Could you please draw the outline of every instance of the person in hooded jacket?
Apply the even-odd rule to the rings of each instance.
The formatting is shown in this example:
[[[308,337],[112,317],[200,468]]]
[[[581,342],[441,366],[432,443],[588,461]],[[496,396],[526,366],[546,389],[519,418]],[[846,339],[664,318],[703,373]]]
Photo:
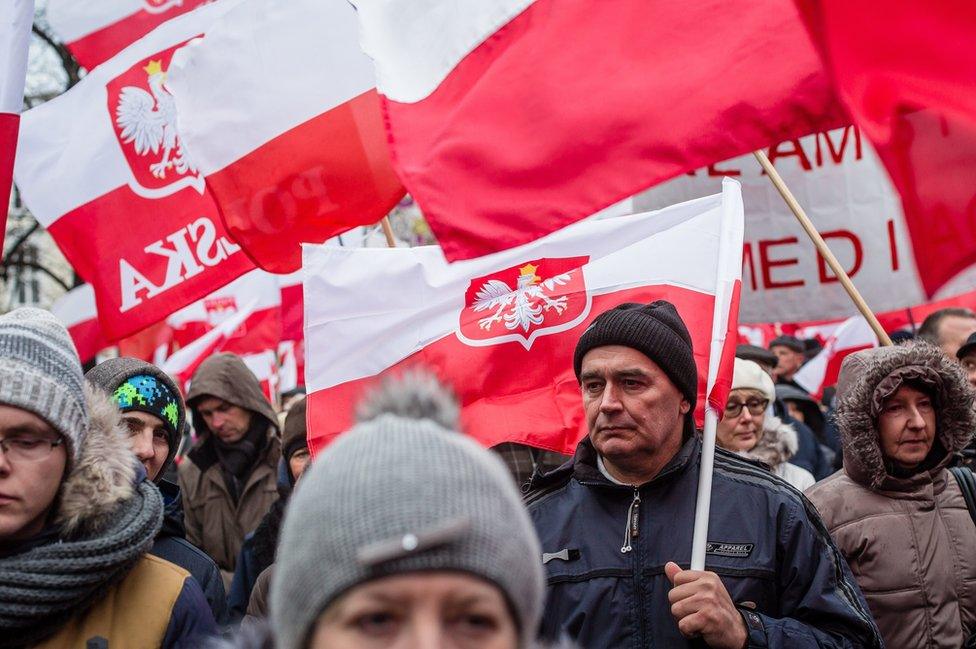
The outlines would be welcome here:
[[[270,577],[269,570],[275,560],[280,530],[286,507],[295,486],[311,459],[307,443],[306,398],[293,403],[286,416],[281,443],[282,455],[279,465],[278,493],[279,497],[254,531],[246,537],[239,556],[229,596],[232,613],[236,618],[246,615],[253,617],[267,617],[267,590]]]
[[[116,406],[103,392],[87,384],[67,330],[49,312],[26,308],[0,316],[0,647],[88,648],[119,649],[125,647],[196,648],[218,630],[199,585],[186,570],[149,553],[162,523],[163,499],[129,449]]]
[[[936,347],[922,342],[863,351],[845,358],[838,382],[835,418],[843,440],[844,469],[806,491],[809,499],[817,507],[858,581],[887,646],[928,648],[959,647],[976,629],[976,529],[957,481],[946,468],[971,438],[976,422],[973,393],[962,370]]]
[[[280,453],[277,417],[271,405],[263,393],[258,380],[237,354],[221,353],[207,358],[194,373],[187,398],[198,440],[179,467],[179,484],[182,495],[187,539],[210,555],[221,569],[225,585],[229,588],[244,536],[253,531],[278,497],[276,471]]]
[[[796,432],[771,413],[770,406],[776,395],[775,387],[771,378],[756,362],[735,358],[732,386],[722,418],[717,427],[716,442],[719,446],[748,458],[763,462],[776,474],[801,491],[813,485],[816,479],[809,472],[789,462],[795,454],[798,447]]]
[[[130,446],[163,496],[165,504],[163,525],[151,550],[152,554],[186,569],[201,586],[217,623],[227,623],[227,607],[223,579],[214,561],[204,552],[187,541],[183,519],[182,501],[178,485],[163,478],[178,451],[185,424],[185,408],[179,390],[171,378],[156,366],[138,359],[122,357],[104,361],[87,372],[85,377],[88,382],[106,392],[119,407]]]

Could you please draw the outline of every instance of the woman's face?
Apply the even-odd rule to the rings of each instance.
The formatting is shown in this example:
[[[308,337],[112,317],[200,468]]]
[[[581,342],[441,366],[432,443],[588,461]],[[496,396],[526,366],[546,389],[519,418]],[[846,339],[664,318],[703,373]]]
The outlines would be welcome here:
[[[934,443],[936,431],[936,413],[933,401],[929,395],[910,386],[904,385],[884,401],[878,418],[879,440],[884,456],[901,468],[911,469],[917,466],[926,458]]]
[[[502,593],[497,587],[481,579],[466,574],[442,571],[398,575],[382,578],[356,587],[331,604],[319,617],[308,647],[313,649],[518,649],[518,635],[516,626]]]
[[[768,401],[762,394],[754,390],[740,390],[732,390],[729,396],[725,412],[717,427],[716,440],[720,447],[733,451],[748,451],[755,447],[762,435],[762,426]],[[736,409],[740,411],[735,415]]]

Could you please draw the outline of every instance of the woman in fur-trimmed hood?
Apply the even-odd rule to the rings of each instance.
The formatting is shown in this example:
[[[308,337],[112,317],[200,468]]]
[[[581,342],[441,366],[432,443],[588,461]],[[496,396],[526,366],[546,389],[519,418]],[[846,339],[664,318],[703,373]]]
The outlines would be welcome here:
[[[959,486],[947,469],[956,453],[967,445],[976,426],[973,392],[959,366],[931,344],[919,343],[868,350],[848,357],[843,363],[837,391],[836,422],[843,441],[844,469],[809,489],[807,495],[817,508],[858,581],[888,647],[959,647],[976,628],[976,531]]]
[[[84,383],[80,362],[66,330],[50,313],[34,309],[19,309],[0,317],[0,572],[0,647],[68,647],[101,646],[178,647],[216,631],[214,621],[199,586],[184,569],[147,554],[162,523],[163,503],[159,491],[143,474],[128,446],[116,406],[108,396]]]

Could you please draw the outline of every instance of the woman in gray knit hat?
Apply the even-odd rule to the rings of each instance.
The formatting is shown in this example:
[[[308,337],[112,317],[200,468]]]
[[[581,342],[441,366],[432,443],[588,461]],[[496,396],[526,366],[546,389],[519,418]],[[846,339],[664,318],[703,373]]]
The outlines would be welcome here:
[[[400,382],[387,384],[360,407],[359,423],[318,455],[298,485],[286,515],[270,596],[272,629],[277,649],[401,647],[453,647],[469,649],[515,649],[531,646],[537,631],[545,592],[539,544],[515,486],[501,461],[458,430],[456,402],[432,379],[413,374]]]

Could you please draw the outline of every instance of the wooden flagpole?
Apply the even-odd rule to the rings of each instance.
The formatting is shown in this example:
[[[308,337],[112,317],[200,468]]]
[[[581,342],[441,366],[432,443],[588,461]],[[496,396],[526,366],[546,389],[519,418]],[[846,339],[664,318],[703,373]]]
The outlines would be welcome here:
[[[791,192],[764,152],[760,150],[753,153],[784,200],[831,269],[876,335],[881,345],[886,346],[892,345],[892,341],[881,325],[877,318],[842,267]]]
[[[384,216],[381,222],[382,229],[385,236],[388,247],[395,248],[396,244],[392,227],[388,216]]]

